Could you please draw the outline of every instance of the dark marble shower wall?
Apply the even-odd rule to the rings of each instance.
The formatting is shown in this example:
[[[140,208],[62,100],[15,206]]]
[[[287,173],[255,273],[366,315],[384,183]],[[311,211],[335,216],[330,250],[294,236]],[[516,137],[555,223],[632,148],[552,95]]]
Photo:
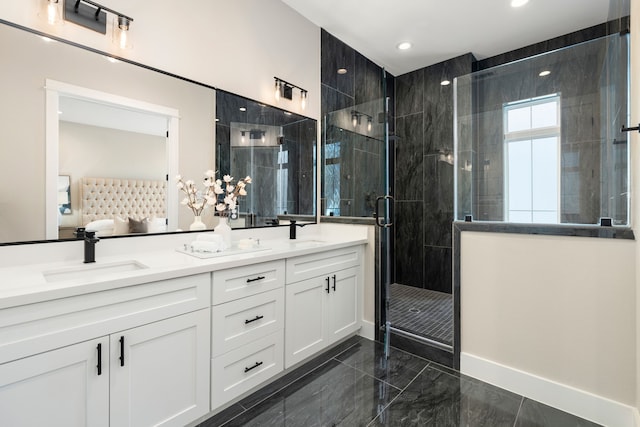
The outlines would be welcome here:
[[[383,111],[384,94],[383,85],[383,69],[323,29],[321,35],[321,108],[323,120],[322,136],[323,146],[323,158],[321,164],[324,169],[325,162],[324,152],[324,144],[340,143],[340,152],[338,157],[330,160],[331,164],[339,164],[340,173],[336,175],[323,170],[323,179],[321,191],[321,214],[326,215],[328,210],[341,216],[372,217],[375,198],[384,193],[382,182],[382,163],[384,159],[383,139],[381,137],[383,127],[379,120],[378,114]],[[370,135],[356,132],[347,126],[337,125],[332,118],[337,111],[344,110],[348,113],[352,109],[363,112],[372,116],[374,130]],[[327,207],[327,178],[336,181],[330,187],[339,189],[339,204]],[[337,73],[340,68],[347,70],[345,74]]]
[[[451,293],[451,281],[452,277],[451,262],[452,250],[451,227],[453,219],[453,165],[447,161],[453,153],[453,119],[454,115],[453,94],[453,84],[441,86],[443,80],[453,81],[455,77],[471,73],[474,60],[473,55],[467,54],[450,60],[396,77],[395,86],[396,133],[394,170],[395,224],[395,282],[433,290]]]

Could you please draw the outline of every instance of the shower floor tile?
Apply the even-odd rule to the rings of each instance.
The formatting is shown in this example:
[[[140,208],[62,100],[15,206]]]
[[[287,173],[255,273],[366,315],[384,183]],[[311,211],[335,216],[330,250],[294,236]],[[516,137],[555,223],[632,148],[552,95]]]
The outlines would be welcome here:
[[[452,295],[445,293],[399,284],[391,284],[390,291],[391,296],[389,317],[393,327],[449,345],[453,344],[453,302]]]

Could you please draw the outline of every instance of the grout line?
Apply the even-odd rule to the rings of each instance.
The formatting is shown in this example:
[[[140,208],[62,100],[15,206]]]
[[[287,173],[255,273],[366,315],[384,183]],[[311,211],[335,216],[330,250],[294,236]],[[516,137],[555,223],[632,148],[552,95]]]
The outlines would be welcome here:
[[[516,416],[514,422],[513,427],[517,427],[516,426],[524,401],[524,395],[523,397],[522,395],[521,400]]]
[[[399,394],[388,403],[367,425],[367,427],[373,425],[371,424],[383,414],[404,392],[418,377],[419,376],[427,369],[431,362],[429,362],[421,371],[417,373],[411,381],[401,390]]]

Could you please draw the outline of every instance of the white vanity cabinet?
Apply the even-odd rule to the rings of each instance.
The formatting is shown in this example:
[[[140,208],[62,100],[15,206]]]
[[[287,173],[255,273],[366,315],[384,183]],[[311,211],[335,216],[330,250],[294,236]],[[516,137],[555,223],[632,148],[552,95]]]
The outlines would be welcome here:
[[[266,381],[283,370],[284,360],[284,306],[285,260],[278,260],[213,272],[213,301],[212,312],[211,407],[215,409]]]
[[[210,274],[202,274],[92,293],[4,309],[0,321],[0,425],[129,426],[148,425],[181,426],[209,412]]]
[[[362,279],[362,246],[355,246],[287,259],[286,307],[285,320],[285,367],[288,368],[321,351],[333,343],[357,331],[360,327],[361,311],[360,307]]]
[[[109,425],[109,369],[108,358],[109,340],[107,336],[98,339],[76,344],[0,365],[0,426],[22,426],[55,425],[72,427]],[[102,367],[98,375],[99,352],[102,356]]]

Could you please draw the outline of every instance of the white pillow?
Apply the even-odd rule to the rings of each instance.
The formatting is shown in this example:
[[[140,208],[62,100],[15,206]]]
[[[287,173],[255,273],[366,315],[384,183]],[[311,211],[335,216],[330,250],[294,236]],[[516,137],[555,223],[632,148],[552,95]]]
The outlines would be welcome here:
[[[129,226],[128,217],[127,219],[123,219],[118,216],[117,215],[114,219],[114,226],[113,235],[122,235],[129,234]]]
[[[101,219],[103,220],[98,220],[88,223],[85,227],[86,231],[92,231],[96,232],[96,236],[100,237],[112,235],[114,231],[114,220],[110,219]]]
[[[160,218],[154,217],[149,220],[148,225],[148,232],[151,233],[158,233],[167,231],[166,220],[166,218]]]

